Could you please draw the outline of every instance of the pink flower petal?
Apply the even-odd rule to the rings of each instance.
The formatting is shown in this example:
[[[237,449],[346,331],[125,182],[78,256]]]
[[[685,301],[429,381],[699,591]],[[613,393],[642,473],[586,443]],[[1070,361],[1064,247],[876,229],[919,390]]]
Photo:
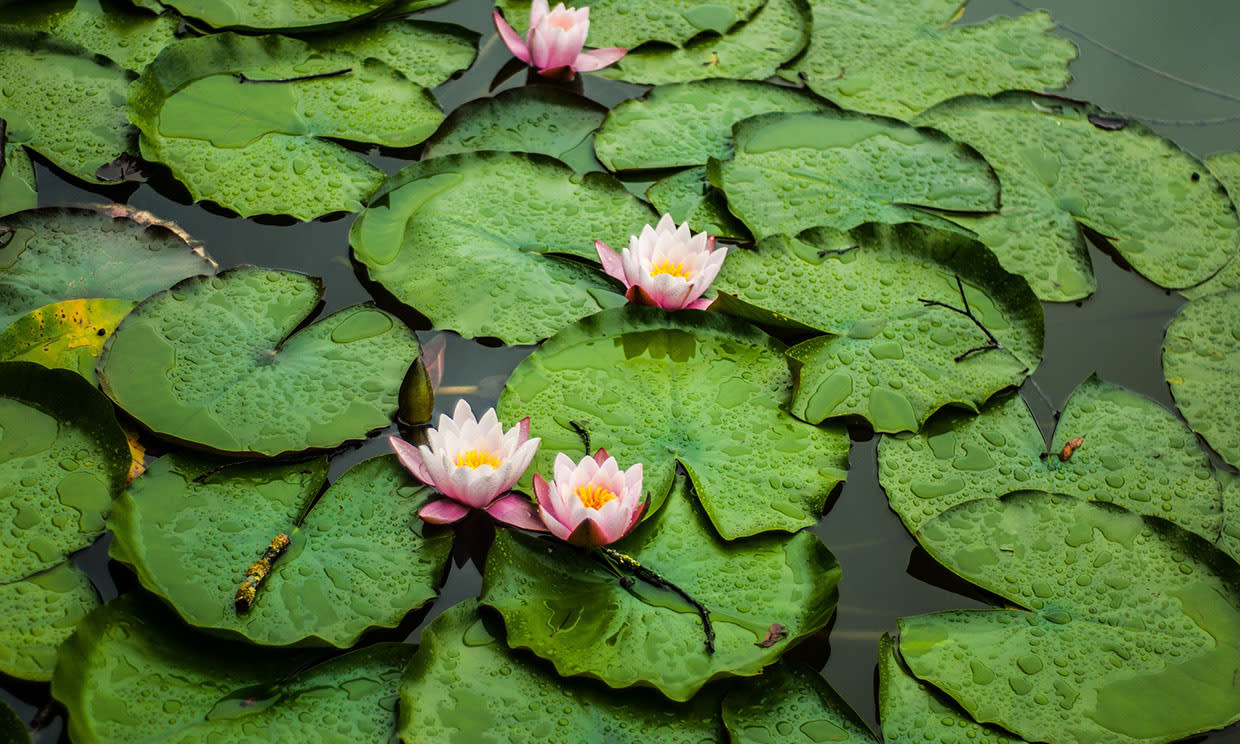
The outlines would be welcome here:
[[[448,524],[458,521],[468,514],[470,510],[464,506],[449,499],[440,499],[429,503],[419,511],[419,516],[424,520],[433,524]]]
[[[398,437],[393,436],[388,438],[391,446],[397,455],[400,462],[410,473],[413,477],[425,484],[434,487],[436,482],[426,468],[419,450],[411,444]]]
[[[714,301],[714,298],[700,298],[686,305],[684,309],[701,310],[707,310]]]
[[[499,521],[522,529],[541,532],[549,531],[540,515],[537,507],[525,497],[512,493],[502,497],[486,508],[487,513]]]
[[[540,25],[550,12],[547,0],[533,0],[530,11],[530,24],[529,28],[532,29]]]
[[[530,418],[527,416],[520,421],[517,426],[518,432],[517,446],[518,448],[523,445],[529,440],[530,424]]]
[[[503,43],[516,58],[527,64],[531,62],[529,49],[526,43],[508,23],[504,20],[497,10],[493,15],[496,28]],[[545,8],[546,0],[540,0]]]
[[[595,240],[595,248],[605,273],[610,276],[623,282],[627,287],[629,283],[626,279],[622,258],[604,242]]]
[[[624,535],[628,535],[639,522],[649,502],[648,498],[641,502],[633,512],[630,520],[624,531]]]
[[[626,55],[628,50],[623,48],[613,47],[580,52],[573,64],[578,71],[585,72],[595,71],[611,65],[618,61]]]
[[[609,456],[605,448],[600,447],[593,456],[593,458],[598,465],[601,466],[608,460]]]
[[[599,526],[592,519],[586,519],[579,524],[565,540],[569,543],[579,547],[588,548],[603,547],[611,542]]]

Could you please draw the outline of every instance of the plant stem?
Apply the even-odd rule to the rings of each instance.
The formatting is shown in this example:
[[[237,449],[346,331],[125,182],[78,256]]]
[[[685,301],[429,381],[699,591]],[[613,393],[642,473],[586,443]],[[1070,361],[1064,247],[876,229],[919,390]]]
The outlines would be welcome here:
[[[590,454],[590,447],[591,441],[589,433],[584,424],[585,422],[570,420],[568,423],[583,441],[586,454]]]
[[[697,612],[701,620],[705,637],[704,645],[708,654],[715,654],[715,633],[708,609],[684,590],[654,571],[642,565],[634,558],[607,547],[599,547],[598,552],[604,562],[620,580],[621,585],[628,590],[634,583],[633,577],[623,575],[621,571],[629,571],[638,579],[654,587],[667,589],[675,593],[691,605]]]
[[[258,79],[250,78],[243,73],[236,73],[236,77],[240,83],[287,83],[307,81],[337,77],[353,72],[353,67],[339,70],[296,77],[277,79]]]

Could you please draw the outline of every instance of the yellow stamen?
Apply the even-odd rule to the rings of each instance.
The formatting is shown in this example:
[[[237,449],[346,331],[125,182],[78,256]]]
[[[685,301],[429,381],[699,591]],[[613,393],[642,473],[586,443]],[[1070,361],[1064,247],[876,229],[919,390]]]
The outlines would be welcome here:
[[[579,498],[583,505],[588,508],[596,510],[600,509],[609,502],[617,498],[616,494],[609,490],[591,483],[586,485],[577,487],[574,491],[575,495]]]
[[[467,452],[457,454],[454,459],[454,463],[459,467],[464,467],[477,468],[483,465],[489,465],[494,468],[498,468],[502,464],[499,458],[487,451],[481,451],[474,449]]]
[[[650,273],[651,278],[663,274],[668,274],[672,276],[679,277],[687,281],[689,280],[689,272],[682,263],[673,263],[668,259],[664,259],[661,263],[652,266]]]

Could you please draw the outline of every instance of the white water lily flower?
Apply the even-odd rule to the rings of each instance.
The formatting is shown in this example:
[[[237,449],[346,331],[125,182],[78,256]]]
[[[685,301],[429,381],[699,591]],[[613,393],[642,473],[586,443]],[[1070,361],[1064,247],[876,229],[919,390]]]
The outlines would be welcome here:
[[[715,248],[715,237],[705,233],[691,234],[686,223],[677,228],[671,215],[664,215],[655,227],[645,226],[640,235],[631,237],[629,246],[619,255],[602,241],[596,241],[595,247],[605,272],[625,284],[628,301],[661,307],[666,310],[705,309],[713,301],[701,297],[718,274],[727,253],[727,248]]]

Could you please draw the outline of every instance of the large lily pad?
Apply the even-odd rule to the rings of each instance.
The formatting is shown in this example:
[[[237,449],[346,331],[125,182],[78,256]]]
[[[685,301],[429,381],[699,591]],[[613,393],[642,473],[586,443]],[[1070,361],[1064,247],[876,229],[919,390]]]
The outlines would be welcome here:
[[[55,667],[58,648],[85,616],[99,604],[99,598],[87,575],[68,559],[51,568],[25,578],[11,581],[0,581],[0,672],[15,678],[45,682],[51,679]]]
[[[1055,25],[1044,11],[1014,17],[996,17],[978,25],[953,25],[964,9],[962,0],[810,0],[814,29],[806,52],[780,73],[787,79],[803,81],[808,87],[845,108],[906,119],[939,102],[964,94],[992,94],[1011,89],[1059,89],[1069,82],[1068,64],[1077,56],[1073,43],[1047,34]]]
[[[146,300],[129,314],[106,343],[97,368],[102,389],[123,409],[160,437],[217,452],[274,455],[311,449],[329,449],[389,425],[397,406],[401,381],[420,351],[416,337],[400,320],[368,303],[347,308],[302,328],[323,297],[322,281],[297,273],[242,266],[213,277],[193,277]]]
[[[346,51],[360,58],[374,57],[397,70],[412,82],[425,88],[437,87],[472,65],[478,51],[479,33],[455,24],[404,19],[394,19],[352,27],[342,31],[311,36],[304,40],[321,53],[329,55],[338,51]]]
[[[707,33],[722,34],[749,17],[764,4],[763,0],[595,0],[590,5],[590,31],[587,43],[593,47],[622,47],[631,49],[650,40],[679,46],[697,35]],[[531,0],[498,0],[497,4],[510,24],[524,36],[528,30]]]
[[[1222,484],[1223,508],[1224,516],[1222,532],[1216,544],[1240,563],[1240,475],[1226,471],[1218,471],[1218,476]]]
[[[600,161],[613,171],[653,169],[705,165],[710,159],[727,157],[730,153],[732,126],[742,119],[766,113],[828,110],[829,104],[802,90],[760,82],[716,79],[654,87],[642,98],[624,101],[611,110],[596,138],[595,145]]]
[[[143,585],[169,602],[190,625],[226,631],[265,645],[324,642],[343,648],[353,645],[369,627],[396,627],[406,615],[435,597],[445,571],[452,535],[444,530],[428,536],[416,513],[426,500],[426,489],[411,479],[393,455],[366,460],[350,469],[320,496],[326,480],[326,460],[290,465],[230,465],[186,455],[167,455],[149,468],[118,501],[109,524],[115,535],[111,556],[133,566]],[[247,569],[277,534],[288,534],[292,541],[263,584],[252,607],[242,615],[234,609],[233,598]]]
[[[95,367],[106,339],[138,302],[130,300],[106,299],[77,299],[51,304],[34,310],[19,318],[0,333],[0,361],[29,361],[51,368],[68,369],[81,375],[93,384],[97,384]]]
[[[184,15],[216,29],[233,29],[299,31],[319,30],[377,14],[393,4],[394,0],[158,0]]]
[[[728,210],[725,196],[709,183],[706,168],[702,166],[688,169],[664,178],[650,186],[646,193],[647,198],[659,213],[671,215],[677,224],[688,223],[694,232],[704,232],[721,238],[745,241],[753,240],[748,231]]]
[[[26,211],[0,219],[0,327],[6,327],[18,317],[43,306],[66,300],[107,298],[139,301],[189,276],[215,273],[215,263],[174,224],[162,222],[145,212],[137,212],[120,205],[93,209],[71,208],[46,208]]]
[[[595,73],[600,76],[635,83],[657,85],[715,78],[764,80],[772,76],[781,65],[801,52],[808,43],[811,23],[809,6],[805,0],[767,0],[752,18],[722,35],[707,34],[690,41],[682,47],[652,44],[632,49],[619,62]]]
[[[505,647],[478,615],[476,602],[470,600],[451,607],[423,632],[419,648],[402,677],[399,734],[404,744],[440,744],[444,742],[469,742],[473,744],[544,744],[548,742],[607,742],[611,744],[700,744],[719,741],[718,696],[706,692],[687,704],[675,704],[651,691],[615,691],[601,685],[562,680],[544,662]]]
[[[624,302],[617,286],[590,265],[565,256],[596,262],[595,239],[621,247],[646,224],[655,222],[655,215],[611,176],[595,172],[581,177],[564,164],[539,156],[502,151],[444,156],[412,165],[390,178],[351,229],[350,240],[355,258],[367,268],[367,274],[400,301],[427,316],[436,328],[453,330],[467,337],[491,336],[510,344],[534,343],[580,318]]]
[[[1207,542],[1160,519],[1139,516],[1113,506],[1035,492],[1019,492],[1000,499],[981,499],[957,506],[927,523],[916,536],[929,553],[953,572],[1016,605],[1017,609],[946,612],[900,620],[900,652],[913,674],[952,695],[976,720],[995,723],[1031,741],[1078,742],[1169,742],[1240,721],[1240,696],[1235,695],[1235,681],[1240,673],[1240,566]],[[1192,700],[1192,705],[1167,705],[1177,699]]]
[[[221,34],[179,41],[167,48],[143,73],[129,91],[129,116],[142,132],[140,141],[143,157],[166,164],[196,199],[213,201],[244,216],[284,213],[306,221],[335,211],[357,211],[383,180],[382,172],[332,138],[401,148],[417,144],[432,134],[444,117],[430,92],[364,50],[320,50],[304,42],[278,36],[253,37]],[[450,54],[458,49],[454,38],[446,37]]]
[[[45,0],[36,4],[12,3],[0,10],[0,25],[20,27],[29,30],[47,32],[54,36],[79,45],[93,53],[105,56],[124,68],[139,72],[154,59],[161,50],[175,39],[181,20],[171,13],[156,15],[136,9],[131,5],[117,0]]]
[[[1204,160],[1208,168],[1223,185],[1234,203],[1240,202],[1240,152],[1225,152],[1212,155]],[[1191,299],[1232,289],[1240,288],[1240,262],[1234,254],[1231,260],[1215,275],[1202,284],[1182,291],[1182,294]]]
[[[1003,206],[999,215],[954,217],[956,222],[976,232],[1008,270],[1025,275],[1042,300],[1067,301],[1086,297],[1096,288],[1082,230],[1104,239],[1138,272],[1161,287],[1180,288],[1196,285],[1217,272],[1240,247],[1240,229],[1235,209],[1222,186],[1200,161],[1138,122],[1121,119],[1090,105],[1018,92],[988,98],[967,97],[944,103],[920,115],[914,122],[934,127],[978,149],[995,168],[1003,189]]]
[[[509,379],[497,407],[504,422],[531,417],[531,433],[543,439],[532,469],[549,477],[553,458],[560,450],[578,459],[587,451],[581,432],[589,434],[589,450],[604,446],[623,466],[643,462],[645,490],[653,495],[655,509],[673,486],[677,463],[689,473],[702,504],[718,532],[727,540],[770,530],[796,530],[816,523],[831,491],[844,478],[849,440],[843,428],[818,428],[796,420],[785,411],[792,384],[781,343],[740,321],[698,311],[666,312],[658,309],[632,306],[600,313],[563,330],[523,361]]]
[[[552,662],[561,675],[581,675],[599,679],[614,687],[651,686],[675,701],[687,701],[706,683],[716,678],[756,675],[801,640],[826,625],[838,600],[839,565],[828,549],[811,533],[761,536],[730,542],[719,537],[689,491],[687,479],[682,478],[662,508],[613,546],[680,587],[709,609],[716,634],[714,654],[707,653],[699,614],[677,594],[639,582],[629,589],[584,551],[551,539],[500,530],[488,554],[481,599],[504,617],[509,647],[526,648]],[[784,626],[786,638],[765,643],[774,623]]]
[[[1162,362],[1165,376],[1179,410],[1191,427],[1198,433],[1231,465],[1240,468],[1240,408],[1237,404],[1237,394],[1240,390],[1240,291],[1232,290],[1220,294],[1205,296],[1184,305],[1168,326],[1163,344]]]
[[[129,594],[109,603],[88,617],[65,646],[51,692],[68,710],[68,732],[76,744],[170,744],[251,742],[256,739],[326,744],[343,740],[363,744],[389,744],[395,736],[397,684],[415,647],[405,644],[381,643],[326,660],[319,652],[278,650],[213,639],[188,629],[154,601]]]
[[[792,240],[776,235],[751,250],[734,250],[716,282],[720,295],[716,308],[767,323],[827,333],[789,349],[798,384],[790,411],[813,424],[830,417],[861,416],[880,432],[915,430],[936,410],[951,403],[975,409],[997,391],[1021,383],[1040,362],[1043,337],[1042,308],[1024,280],[1003,270],[984,246],[959,234],[908,224],[895,226],[869,225],[844,233],[819,228]],[[1003,348],[989,348],[991,333]],[[977,322],[963,314],[967,306]]]
[[[877,740],[860,717],[816,671],[790,662],[784,662],[770,668],[759,677],[739,683],[724,697],[723,718],[731,736],[731,744],[822,744],[826,742],[847,742],[851,744],[877,744]]]
[[[711,181],[726,194],[730,210],[760,239],[774,234],[795,235],[808,228],[820,226],[846,230],[867,222],[895,223],[918,222],[940,227],[948,223],[937,212],[995,212],[999,205],[999,183],[989,165],[975,151],[931,130],[918,129],[890,119],[843,112],[771,114],[746,119],[733,126],[733,157],[711,163]]]
[[[23,145],[38,152],[58,167],[79,179],[93,183],[108,182],[96,175],[99,169],[134,149],[136,132],[126,118],[125,97],[132,75],[111,61],[93,55],[75,44],[42,33],[0,27],[0,79],[5,80],[4,96],[0,97],[0,117],[6,124],[7,144]]]
[[[1165,518],[1212,541],[1218,538],[1222,522],[1222,503],[1209,460],[1183,422],[1154,401],[1092,376],[1079,386],[1066,403],[1048,448],[1030,410],[1019,396],[994,401],[979,415],[946,412],[933,420],[917,436],[885,437],[879,446],[879,477],[891,505],[912,533],[920,529],[933,517],[960,503],[980,498],[996,498],[1016,490],[1041,489],[1119,505],[1135,513]],[[1065,462],[1058,456],[1070,440],[1084,439]]]
[[[36,207],[38,202],[36,177],[33,164],[24,147],[18,144],[7,143],[7,136],[0,140],[5,140],[0,149],[0,217]]]

